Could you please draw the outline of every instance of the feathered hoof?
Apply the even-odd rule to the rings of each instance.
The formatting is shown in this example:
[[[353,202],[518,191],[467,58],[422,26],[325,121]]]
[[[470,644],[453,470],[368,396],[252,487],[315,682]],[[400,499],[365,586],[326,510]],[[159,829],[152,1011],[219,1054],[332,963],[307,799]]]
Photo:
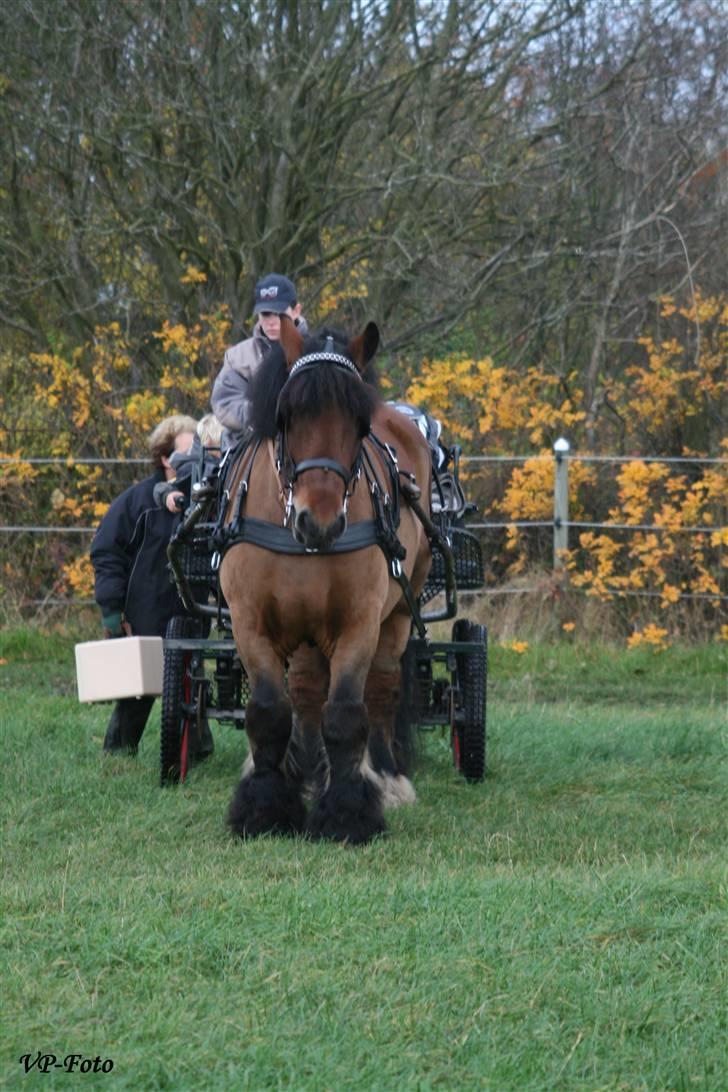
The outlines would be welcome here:
[[[332,784],[317,801],[307,823],[307,831],[312,839],[336,841],[352,845],[364,844],[387,831],[383,814],[381,793],[376,785],[364,778],[354,780]]]
[[[383,806],[386,809],[415,804],[417,798],[416,792],[409,778],[404,775],[377,774],[373,769],[365,773],[381,790]]]
[[[243,838],[253,838],[264,834],[295,835],[304,832],[306,814],[299,790],[288,783],[281,772],[276,770],[253,774],[242,779],[238,785],[230,805],[228,816],[228,824],[233,833]]]

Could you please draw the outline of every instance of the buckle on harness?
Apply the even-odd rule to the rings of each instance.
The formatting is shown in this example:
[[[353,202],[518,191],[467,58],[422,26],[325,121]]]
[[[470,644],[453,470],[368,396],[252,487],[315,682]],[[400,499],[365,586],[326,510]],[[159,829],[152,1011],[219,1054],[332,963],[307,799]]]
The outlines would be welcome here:
[[[292,493],[293,495],[293,487],[292,483],[289,487],[288,493],[285,504],[283,523],[283,527],[287,529],[293,506]]]
[[[399,471],[398,463],[395,449],[388,443],[385,441],[384,446],[396,470]]]

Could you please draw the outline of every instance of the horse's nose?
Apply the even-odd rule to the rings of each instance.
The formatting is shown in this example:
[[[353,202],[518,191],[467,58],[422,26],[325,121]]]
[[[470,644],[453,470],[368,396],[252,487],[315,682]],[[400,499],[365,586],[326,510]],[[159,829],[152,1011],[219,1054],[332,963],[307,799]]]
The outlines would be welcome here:
[[[325,549],[334,543],[343,533],[346,527],[346,517],[343,512],[339,513],[332,523],[322,528],[308,508],[304,508],[297,512],[294,525],[294,535],[298,541],[308,549]]]

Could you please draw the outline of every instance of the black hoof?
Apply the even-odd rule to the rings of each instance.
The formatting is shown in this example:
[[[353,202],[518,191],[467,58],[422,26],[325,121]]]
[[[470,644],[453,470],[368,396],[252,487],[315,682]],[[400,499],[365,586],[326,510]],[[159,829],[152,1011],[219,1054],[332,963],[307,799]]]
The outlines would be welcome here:
[[[381,794],[378,788],[369,781],[361,779],[333,784],[316,803],[307,823],[307,830],[311,838],[336,841],[354,845],[365,844],[375,837],[384,833],[386,829],[382,808]]]
[[[287,782],[279,771],[268,771],[243,778],[237,788],[228,811],[228,824],[233,833],[243,838],[252,838],[265,834],[294,835],[303,832],[306,817],[299,791]]]

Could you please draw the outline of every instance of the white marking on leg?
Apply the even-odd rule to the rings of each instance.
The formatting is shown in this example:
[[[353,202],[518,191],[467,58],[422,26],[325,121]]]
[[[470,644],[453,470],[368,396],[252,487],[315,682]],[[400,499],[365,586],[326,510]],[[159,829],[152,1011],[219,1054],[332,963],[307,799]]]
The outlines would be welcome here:
[[[242,767],[241,774],[241,779],[244,779],[252,777],[254,770],[254,759],[253,759],[252,751],[247,755]]]
[[[414,787],[411,781],[406,775],[400,774],[391,779],[394,787],[393,791],[398,801],[394,806],[414,804],[418,798]]]
[[[393,775],[385,773],[381,774],[373,769],[367,752],[366,751],[360,767],[362,775],[378,787],[382,796],[382,800],[384,808],[395,808],[407,804],[413,804],[417,799],[415,790],[409,778],[404,775]]]

